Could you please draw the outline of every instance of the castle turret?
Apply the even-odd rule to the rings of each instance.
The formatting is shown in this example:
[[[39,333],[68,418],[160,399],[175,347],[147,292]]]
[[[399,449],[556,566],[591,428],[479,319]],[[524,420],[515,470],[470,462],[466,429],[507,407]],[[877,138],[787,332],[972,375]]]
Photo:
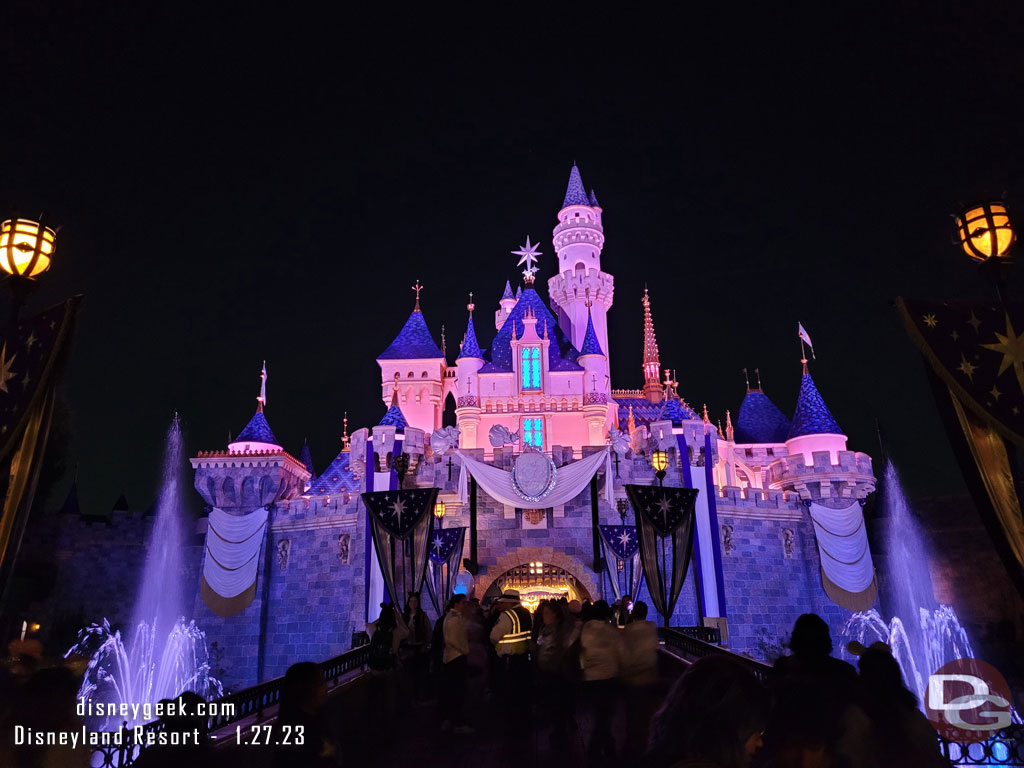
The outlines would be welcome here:
[[[496,329],[500,329],[516,304],[518,297],[513,293],[509,280],[506,283],[503,294],[499,302],[500,307],[495,314],[495,323]]]
[[[829,451],[832,462],[836,462],[836,453],[846,450],[847,438],[826,405],[808,370],[807,359],[802,359],[803,371],[800,388],[792,422],[786,440],[787,449],[790,455],[803,453],[808,463],[812,463],[811,455],[817,451]]]
[[[469,313],[467,328],[456,363],[457,368],[455,389],[456,405],[456,418],[460,428],[460,446],[468,448],[477,447],[480,417],[479,386],[478,372],[485,363],[476,335],[473,319],[474,304],[470,293],[470,303],[466,306]],[[511,289],[507,282],[505,294],[511,296]],[[513,297],[512,301],[513,307],[515,302]]]
[[[760,380],[759,371],[755,369],[758,378],[756,387],[751,387],[748,380],[746,394],[740,406],[734,440],[739,444],[776,444],[783,443],[787,440],[792,425],[790,421],[778,408],[762,390]]]
[[[413,311],[396,337],[388,347],[377,359],[381,369],[382,399],[386,405],[391,401],[393,393],[398,390],[400,404],[409,424],[429,434],[442,425],[446,364],[444,356],[429,330],[420,307],[419,294],[422,289],[418,281],[413,288],[416,292],[416,303]]]
[[[645,291],[642,301],[644,311],[643,334],[643,365],[644,383],[643,392],[648,401],[654,403],[660,402],[664,395],[664,388],[660,381],[660,359],[651,312],[648,292],[645,286]]]
[[[604,243],[602,212],[596,205],[596,196],[587,196],[578,167],[573,164],[562,207],[558,214],[558,222],[553,231],[553,243],[558,259],[558,274],[549,279],[548,288],[551,301],[558,309],[559,325],[577,349],[581,349],[588,321],[587,300],[593,302],[592,313],[595,332],[606,357],[610,357],[607,328],[607,312],[613,304],[614,281],[611,275],[602,271],[600,258]]]
[[[584,417],[588,426],[588,439],[590,445],[603,445],[608,428],[608,393],[609,389],[608,378],[607,359],[601,347],[593,324],[592,317],[588,317],[586,332],[577,362],[584,368],[584,396],[583,405]]]

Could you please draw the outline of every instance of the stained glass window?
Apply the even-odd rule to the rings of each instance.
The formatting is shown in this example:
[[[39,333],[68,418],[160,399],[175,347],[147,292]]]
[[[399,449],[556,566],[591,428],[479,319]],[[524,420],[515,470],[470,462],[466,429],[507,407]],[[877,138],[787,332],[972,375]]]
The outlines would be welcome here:
[[[543,418],[525,418],[523,422],[522,437],[524,446],[530,445],[540,450],[544,450],[543,425]]]
[[[521,381],[523,390],[537,390],[541,388],[541,372],[540,351],[540,347],[523,347],[521,354]]]

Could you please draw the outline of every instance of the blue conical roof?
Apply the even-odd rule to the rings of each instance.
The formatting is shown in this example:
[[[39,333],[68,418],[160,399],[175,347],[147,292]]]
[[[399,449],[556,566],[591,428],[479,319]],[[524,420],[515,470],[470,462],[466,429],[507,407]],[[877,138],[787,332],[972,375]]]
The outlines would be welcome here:
[[[602,355],[605,353],[602,350],[593,325],[592,316],[588,311],[588,323],[581,349],[579,355]]]
[[[507,280],[501,300],[514,299],[515,297],[511,288],[509,280]]]
[[[516,295],[515,293],[515,298],[518,299],[522,296],[522,286],[520,285],[521,286],[517,286]]]
[[[678,426],[685,420],[692,420],[698,418],[695,412],[678,397],[672,397],[664,401],[660,414],[656,420],[658,421],[667,420],[671,421],[674,425]]]
[[[805,368],[802,378],[801,385],[791,427],[788,434],[788,439],[813,434],[844,434],[832,415],[815,385],[812,378]]]
[[[747,393],[740,407],[734,434],[735,442],[743,444],[752,443],[780,443],[786,441],[791,425],[790,421],[762,391],[754,390]]]
[[[299,458],[300,460],[314,478],[316,475],[313,464],[311,453],[308,442],[304,442]]]
[[[309,494],[331,494],[361,490],[362,484],[360,479],[350,467],[350,452],[342,450],[327,467],[322,474],[310,482]]]
[[[573,205],[580,205],[589,206],[590,202],[581,179],[580,173],[578,167],[574,164],[571,170],[566,192],[562,207],[563,208]]]
[[[443,358],[442,352],[434,340],[427,326],[422,313],[417,309],[412,312],[401,330],[390,345],[377,359],[428,359]]]
[[[480,369],[480,373],[501,372],[509,372],[513,370],[511,343],[514,328],[516,338],[522,338],[525,327],[523,321],[525,313],[530,310],[537,319],[536,332],[542,338],[546,332],[550,341],[548,353],[548,371],[578,371],[583,369],[576,361],[579,353],[572,345],[559,326],[554,316],[534,288],[528,286],[512,309],[495,336],[489,354],[489,361]]]
[[[589,203],[591,207],[600,207],[594,190],[592,188],[589,195]]]
[[[232,442],[237,443],[249,441],[254,442],[259,442],[277,445],[277,441],[266,419],[264,414],[260,409],[256,412],[241,432]]]
[[[475,333],[472,316],[470,316],[468,322],[466,334],[461,346],[460,352],[457,359],[470,358],[484,359],[483,358]]]
[[[397,403],[393,402],[377,426],[392,426],[399,430],[404,430],[408,425],[406,420]]]

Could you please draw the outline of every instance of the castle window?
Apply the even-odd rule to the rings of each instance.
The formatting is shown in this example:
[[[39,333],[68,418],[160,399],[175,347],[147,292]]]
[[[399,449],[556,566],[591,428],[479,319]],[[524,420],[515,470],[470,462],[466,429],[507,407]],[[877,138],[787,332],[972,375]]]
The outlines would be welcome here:
[[[522,437],[524,447],[528,445],[536,448],[539,450],[544,450],[543,425],[543,418],[527,418],[523,420]]]
[[[541,372],[540,351],[540,347],[523,347],[521,353],[521,388],[524,390],[537,390],[541,388]]]
[[[423,371],[421,374],[421,378],[426,378],[427,376],[427,371]]]

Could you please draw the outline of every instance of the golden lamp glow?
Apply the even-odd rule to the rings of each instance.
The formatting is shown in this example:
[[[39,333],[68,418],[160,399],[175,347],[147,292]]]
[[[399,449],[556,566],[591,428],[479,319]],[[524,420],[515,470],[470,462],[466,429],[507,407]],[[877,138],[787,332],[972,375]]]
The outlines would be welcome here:
[[[444,500],[438,500],[435,504],[433,509],[433,513],[436,518],[440,520],[445,516],[446,512],[446,506]]]
[[[11,275],[32,278],[49,269],[51,257],[55,249],[55,231],[31,220],[18,218],[0,223],[0,269]]]
[[[1010,222],[1006,205],[1001,202],[991,202],[970,207],[956,217],[958,233],[963,250],[974,260],[985,261],[994,258],[1004,259],[1016,237]]]
[[[668,465],[668,455],[666,451],[662,450],[654,450],[651,455],[651,466],[658,472],[662,472],[666,470]]]

